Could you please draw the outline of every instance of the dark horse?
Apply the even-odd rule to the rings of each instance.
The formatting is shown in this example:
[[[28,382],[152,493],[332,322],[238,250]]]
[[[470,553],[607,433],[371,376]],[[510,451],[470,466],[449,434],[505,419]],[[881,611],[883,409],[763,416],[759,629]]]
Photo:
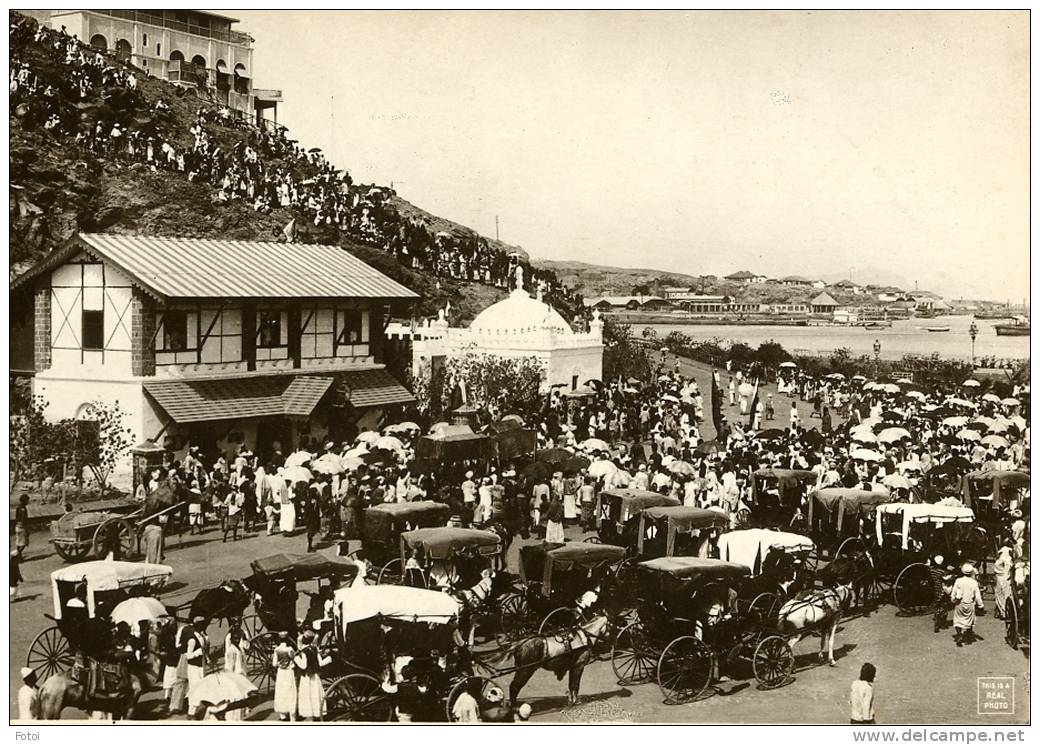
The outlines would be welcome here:
[[[190,618],[202,617],[208,620],[216,619],[232,621],[241,618],[245,610],[253,600],[253,593],[242,581],[235,579],[229,579],[214,587],[201,590],[190,604]]]
[[[600,614],[560,634],[546,634],[523,639],[511,649],[516,672],[510,686],[510,701],[516,702],[522,689],[538,669],[546,669],[555,673],[559,681],[565,674],[569,674],[568,687],[568,705],[574,705],[578,703],[582,675],[586,666],[597,658],[596,647],[612,637],[612,622],[607,614]]]

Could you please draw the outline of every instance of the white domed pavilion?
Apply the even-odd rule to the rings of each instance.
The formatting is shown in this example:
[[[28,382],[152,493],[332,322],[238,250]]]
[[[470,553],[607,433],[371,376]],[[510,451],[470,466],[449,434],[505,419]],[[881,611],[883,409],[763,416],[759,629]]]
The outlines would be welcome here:
[[[487,307],[477,315],[467,328],[449,327],[443,311],[438,320],[414,329],[393,325],[387,329],[388,337],[412,337],[413,372],[419,375],[424,363],[439,358],[461,357],[472,353],[514,357],[536,357],[542,360],[546,373],[542,390],[564,383],[569,388],[581,387],[588,379],[602,379],[603,338],[601,322],[596,314],[588,332],[575,332],[560,313],[539,297],[533,297],[523,289],[522,269],[517,267],[516,288],[504,299]]]

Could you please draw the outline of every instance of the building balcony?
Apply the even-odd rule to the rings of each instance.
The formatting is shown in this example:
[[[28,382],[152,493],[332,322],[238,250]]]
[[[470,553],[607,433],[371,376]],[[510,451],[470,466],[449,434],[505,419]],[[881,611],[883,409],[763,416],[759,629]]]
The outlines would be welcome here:
[[[107,10],[63,10],[54,12],[55,16],[66,13],[83,12],[92,13],[166,29],[224,42],[248,48],[252,46],[254,39],[247,33],[226,29],[214,29],[204,26],[177,21],[164,16],[161,11]]]

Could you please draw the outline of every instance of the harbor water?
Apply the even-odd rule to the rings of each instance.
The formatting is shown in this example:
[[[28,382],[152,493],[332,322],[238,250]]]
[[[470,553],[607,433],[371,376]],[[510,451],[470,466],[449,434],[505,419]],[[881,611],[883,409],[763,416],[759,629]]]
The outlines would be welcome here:
[[[969,328],[974,319],[978,329],[975,345],[975,358],[992,357],[1003,359],[1028,359],[1030,355],[1030,336],[997,336],[994,325],[1008,321],[975,319],[969,315],[893,321],[891,327],[880,329],[831,325],[812,326],[640,324],[631,324],[637,337],[647,325],[651,326],[662,339],[674,331],[679,331],[694,339],[706,340],[714,337],[741,342],[756,347],[764,341],[776,341],[791,353],[827,355],[837,348],[848,347],[854,356],[873,355],[874,340],[880,342],[882,359],[897,360],[907,354],[926,355],[937,353],[944,357],[970,359],[972,350]],[[949,327],[949,332],[929,332],[928,327]]]

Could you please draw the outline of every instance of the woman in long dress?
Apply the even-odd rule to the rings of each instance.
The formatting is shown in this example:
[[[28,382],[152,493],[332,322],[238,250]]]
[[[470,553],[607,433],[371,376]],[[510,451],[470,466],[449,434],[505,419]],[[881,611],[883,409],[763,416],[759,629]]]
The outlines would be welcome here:
[[[331,658],[322,656],[315,643],[315,633],[309,630],[301,635],[301,648],[293,660],[299,673],[297,696],[297,710],[301,720],[320,721],[324,715],[325,695],[320,676],[321,667],[331,662]]]
[[[294,662],[296,651],[289,642],[289,634],[283,631],[279,635],[279,642],[273,652],[272,664],[276,671],[273,708],[280,721],[295,721],[297,706],[297,695],[296,674]]]
[[[563,519],[564,521],[564,510],[563,501],[560,496],[554,496],[553,499],[545,516],[546,520],[546,527],[545,542],[550,543],[565,543]]]
[[[283,487],[279,490],[280,514],[280,521],[279,528],[283,535],[290,535],[295,531],[296,517],[296,513],[295,506],[292,500],[292,491],[288,481],[285,479]]]

